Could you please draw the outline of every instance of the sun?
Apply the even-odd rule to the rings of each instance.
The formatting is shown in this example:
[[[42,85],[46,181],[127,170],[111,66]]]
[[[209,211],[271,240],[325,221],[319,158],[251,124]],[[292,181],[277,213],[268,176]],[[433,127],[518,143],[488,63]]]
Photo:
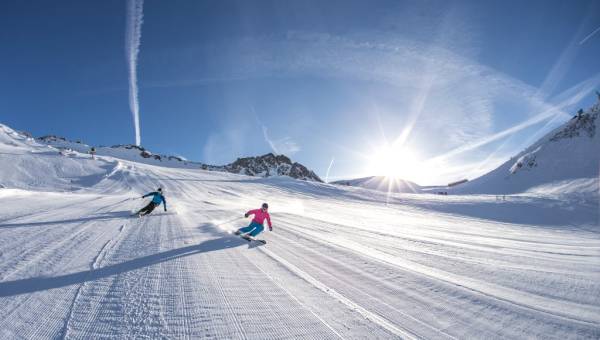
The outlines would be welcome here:
[[[370,158],[370,165],[371,173],[378,175],[396,179],[413,180],[419,177],[420,171],[419,161],[414,152],[406,147],[395,147],[391,145],[384,145],[375,150]]]

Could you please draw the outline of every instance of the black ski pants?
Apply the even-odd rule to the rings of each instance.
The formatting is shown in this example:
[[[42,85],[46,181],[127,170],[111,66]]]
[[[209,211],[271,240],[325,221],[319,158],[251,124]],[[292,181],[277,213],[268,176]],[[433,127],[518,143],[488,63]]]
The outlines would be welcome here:
[[[156,208],[157,204],[153,202],[150,202],[148,205],[141,209],[138,213],[142,215],[146,215],[149,214]]]

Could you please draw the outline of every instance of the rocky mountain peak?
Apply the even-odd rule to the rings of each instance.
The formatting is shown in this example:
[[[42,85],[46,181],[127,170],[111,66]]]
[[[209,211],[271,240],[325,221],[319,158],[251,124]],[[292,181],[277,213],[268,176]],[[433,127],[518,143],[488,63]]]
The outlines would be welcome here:
[[[299,163],[293,162],[286,155],[276,155],[272,153],[269,153],[262,156],[239,158],[234,162],[225,166],[225,169],[230,172],[254,176],[266,177],[277,176],[287,176],[298,179],[322,182],[322,181],[315,173]]]
[[[557,141],[564,138],[571,138],[581,136],[586,136],[593,138],[596,132],[596,122],[600,113],[600,98],[599,103],[593,107],[587,112],[580,110],[563,128],[550,138],[551,141]]]

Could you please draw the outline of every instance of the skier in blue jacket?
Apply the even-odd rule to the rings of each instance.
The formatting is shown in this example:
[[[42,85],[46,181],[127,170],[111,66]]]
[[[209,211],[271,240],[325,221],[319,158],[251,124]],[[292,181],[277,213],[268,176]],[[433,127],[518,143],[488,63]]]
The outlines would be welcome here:
[[[167,211],[166,204],[166,199],[163,194],[162,192],[162,188],[159,187],[156,192],[151,192],[147,194],[142,196],[142,198],[153,196],[152,201],[147,205],[136,213],[139,217],[149,214],[158,206],[162,203],[164,208],[165,213]]]

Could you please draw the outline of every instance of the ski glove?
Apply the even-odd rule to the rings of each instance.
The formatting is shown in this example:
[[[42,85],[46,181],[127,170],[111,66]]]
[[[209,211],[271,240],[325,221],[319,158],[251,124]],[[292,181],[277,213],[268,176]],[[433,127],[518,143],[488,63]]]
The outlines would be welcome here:
[[[246,218],[249,216],[246,212],[244,215],[245,219]]]
[[[272,231],[273,230],[272,226],[269,226],[269,231]]]

